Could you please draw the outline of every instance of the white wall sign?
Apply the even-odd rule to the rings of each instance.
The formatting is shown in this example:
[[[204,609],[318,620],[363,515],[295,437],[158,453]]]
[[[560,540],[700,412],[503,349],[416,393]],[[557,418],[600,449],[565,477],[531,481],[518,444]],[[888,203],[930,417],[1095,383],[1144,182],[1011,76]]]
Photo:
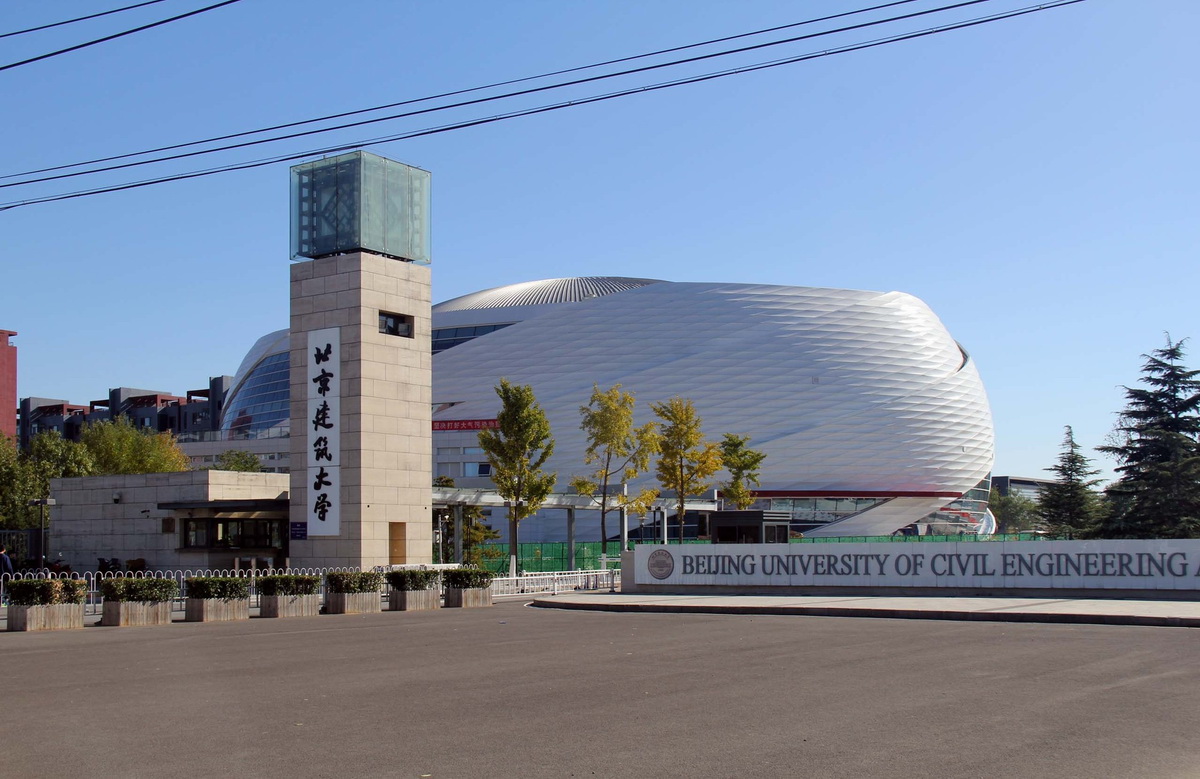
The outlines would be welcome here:
[[[309,332],[306,356],[307,402],[308,410],[306,432],[308,445],[307,460],[307,498],[308,536],[338,536],[340,531],[340,431],[340,332],[337,327]]]
[[[1038,588],[1147,590],[1200,590],[1200,540],[1141,541],[1137,540],[1096,541],[823,543],[815,544],[726,544],[667,546],[641,545],[634,551],[635,583],[641,585],[784,587],[827,586],[873,587]]]

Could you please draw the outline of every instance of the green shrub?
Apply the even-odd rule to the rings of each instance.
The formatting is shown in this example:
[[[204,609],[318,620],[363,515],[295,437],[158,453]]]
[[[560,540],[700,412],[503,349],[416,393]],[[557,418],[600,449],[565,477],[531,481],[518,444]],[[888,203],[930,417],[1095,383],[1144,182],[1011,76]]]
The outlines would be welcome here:
[[[403,569],[388,572],[385,576],[388,583],[393,589],[401,591],[419,591],[433,589],[436,585],[439,574],[437,570],[423,569]]]
[[[186,579],[187,598],[232,600],[245,599],[249,597],[249,579],[245,577],[198,577]]]
[[[101,591],[105,600],[147,602],[166,602],[177,596],[179,591],[179,583],[173,579],[129,577],[120,577],[101,580]]]
[[[277,574],[259,577],[257,581],[257,587],[260,595],[273,596],[288,596],[311,595],[319,593],[320,577],[313,575],[293,575]]]
[[[488,588],[494,576],[493,572],[482,569],[466,568],[443,570],[444,583],[448,588],[463,589]]]
[[[326,574],[326,580],[331,592],[336,593],[359,593],[376,592],[381,589],[383,578],[382,573],[374,571],[361,571],[357,572],[330,572]]]
[[[32,579],[28,580],[13,580],[4,585],[9,596],[11,605],[25,606],[67,604],[79,604],[84,602],[87,590],[86,582],[78,579]]]

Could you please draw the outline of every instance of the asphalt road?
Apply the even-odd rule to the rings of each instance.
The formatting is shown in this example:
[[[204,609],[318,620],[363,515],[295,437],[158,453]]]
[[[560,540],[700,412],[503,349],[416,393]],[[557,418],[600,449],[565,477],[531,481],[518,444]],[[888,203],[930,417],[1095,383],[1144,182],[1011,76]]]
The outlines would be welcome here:
[[[0,635],[0,777],[556,777],[579,776],[718,777],[1199,777],[1200,765],[1200,631],[1185,628],[938,622],[824,617],[597,613],[529,609],[514,601],[490,609],[310,618]]]

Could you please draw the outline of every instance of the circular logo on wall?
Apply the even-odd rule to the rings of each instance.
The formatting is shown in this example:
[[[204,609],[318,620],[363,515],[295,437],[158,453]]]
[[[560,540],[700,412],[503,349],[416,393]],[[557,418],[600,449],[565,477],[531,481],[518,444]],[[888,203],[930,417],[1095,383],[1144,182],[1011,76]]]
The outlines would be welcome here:
[[[660,549],[651,553],[647,561],[647,568],[651,576],[657,579],[662,580],[670,577],[674,569],[674,563],[673,558],[670,552],[666,550]]]

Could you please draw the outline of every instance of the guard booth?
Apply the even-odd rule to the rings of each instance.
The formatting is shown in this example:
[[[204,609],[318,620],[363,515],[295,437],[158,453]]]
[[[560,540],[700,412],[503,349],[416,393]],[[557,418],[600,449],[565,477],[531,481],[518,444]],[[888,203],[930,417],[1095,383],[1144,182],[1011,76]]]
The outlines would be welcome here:
[[[722,511],[712,512],[709,516],[711,539],[714,544],[788,543],[790,527],[790,512],[773,512],[758,510]]]

